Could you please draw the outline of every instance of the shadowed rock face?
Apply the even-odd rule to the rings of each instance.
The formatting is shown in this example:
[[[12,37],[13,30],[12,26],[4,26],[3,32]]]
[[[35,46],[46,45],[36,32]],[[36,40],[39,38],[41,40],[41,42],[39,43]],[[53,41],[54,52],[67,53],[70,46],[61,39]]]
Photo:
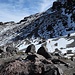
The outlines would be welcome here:
[[[0,49],[0,53],[2,53],[4,51]]]
[[[43,46],[39,48],[37,52],[37,54],[39,54],[43,56],[48,59],[49,58],[51,58],[51,55],[47,52],[47,48],[44,46]]]
[[[36,53],[35,49],[35,45],[32,44],[28,46],[25,52],[26,53],[30,53],[28,52],[35,53]]]
[[[3,47],[0,47],[0,53],[4,52]]]

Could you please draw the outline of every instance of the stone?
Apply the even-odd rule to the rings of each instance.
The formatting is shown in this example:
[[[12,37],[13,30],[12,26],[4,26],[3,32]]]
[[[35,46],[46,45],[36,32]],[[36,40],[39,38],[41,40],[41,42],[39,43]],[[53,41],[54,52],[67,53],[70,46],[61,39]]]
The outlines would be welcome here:
[[[1,52],[0,58],[5,58],[16,55],[18,52],[18,48],[10,46],[6,46],[8,47],[1,49],[3,50],[0,50],[2,53]],[[5,50],[4,51],[4,49],[5,49]]]
[[[1,45],[0,48],[0,53],[4,52],[4,49]]]
[[[43,46],[39,48],[37,52],[37,54],[39,54],[43,56],[47,59],[50,59],[51,58],[51,54],[47,52],[47,50],[45,46]]]
[[[6,52],[12,53],[10,54],[17,53],[18,49],[19,48],[8,46],[7,45]]]
[[[59,51],[57,47],[53,53],[53,55],[58,56],[62,57],[60,56],[62,56],[61,52],[62,53],[60,50]]]
[[[35,49],[35,45],[32,44],[28,46],[25,52],[26,53],[36,53]]]
[[[2,53],[4,51],[0,49],[0,53]]]

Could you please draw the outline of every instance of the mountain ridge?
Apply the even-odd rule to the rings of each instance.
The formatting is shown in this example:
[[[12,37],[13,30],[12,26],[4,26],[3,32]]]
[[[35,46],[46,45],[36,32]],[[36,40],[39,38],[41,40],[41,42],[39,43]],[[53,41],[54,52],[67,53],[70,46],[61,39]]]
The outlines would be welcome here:
[[[70,1],[72,2],[68,2],[71,0],[66,0],[67,2],[66,1],[63,5],[61,1],[60,3],[61,0],[57,0],[59,1],[55,1],[53,4],[53,6],[46,11],[41,13],[39,13],[32,15],[29,16],[24,18],[24,19],[17,23],[11,23],[13,22],[6,23],[2,26],[1,24],[0,27],[0,41],[1,39],[0,44],[2,44],[2,43],[4,44],[3,42],[7,43],[12,42],[18,41],[20,40],[24,40],[26,38],[34,37],[38,37],[46,39],[59,37],[60,36],[67,35],[71,33],[75,32],[75,17],[74,19],[75,13],[74,15],[75,9],[75,4],[74,0],[72,0]]]

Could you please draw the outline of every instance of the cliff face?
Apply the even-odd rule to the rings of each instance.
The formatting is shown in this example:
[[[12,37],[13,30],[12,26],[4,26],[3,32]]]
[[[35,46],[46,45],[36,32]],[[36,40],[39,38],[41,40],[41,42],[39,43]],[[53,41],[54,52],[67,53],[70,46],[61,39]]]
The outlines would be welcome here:
[[[65,0],[68,2],[64,2],[64,0],[60,1],[62,0],[57,0],[59,1],[54,2],[52,7],[50,8],[46,11],[42,13],[38,13],[34,15],[30,15],[30,16],[24,18],[24,19],[17,23],[13,23],[11,22],[5,23],[1,25],[0,26],[0,44],[3,45],[5,41],[6,44],[7,43],[9,42],[22,40],[26,38],[34,36],[35,37],[39,37],[47,39],[49,38],[53,38],[69,34],[75,32],[75,1],[73,0]],[[63,2],[65,3],[62,3]]]

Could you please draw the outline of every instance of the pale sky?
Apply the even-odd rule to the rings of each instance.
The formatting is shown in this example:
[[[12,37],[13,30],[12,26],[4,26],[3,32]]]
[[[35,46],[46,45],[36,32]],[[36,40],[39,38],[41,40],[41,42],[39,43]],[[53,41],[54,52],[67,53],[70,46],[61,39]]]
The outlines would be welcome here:
[[[57,0],[0,0],[0,23],[1,21],[4,22],[9,21],[13,21],[17,22],[24,18],[26,16],[27,16],[37,13],[45,11],[49,8],[51,7],[53,2]]]

